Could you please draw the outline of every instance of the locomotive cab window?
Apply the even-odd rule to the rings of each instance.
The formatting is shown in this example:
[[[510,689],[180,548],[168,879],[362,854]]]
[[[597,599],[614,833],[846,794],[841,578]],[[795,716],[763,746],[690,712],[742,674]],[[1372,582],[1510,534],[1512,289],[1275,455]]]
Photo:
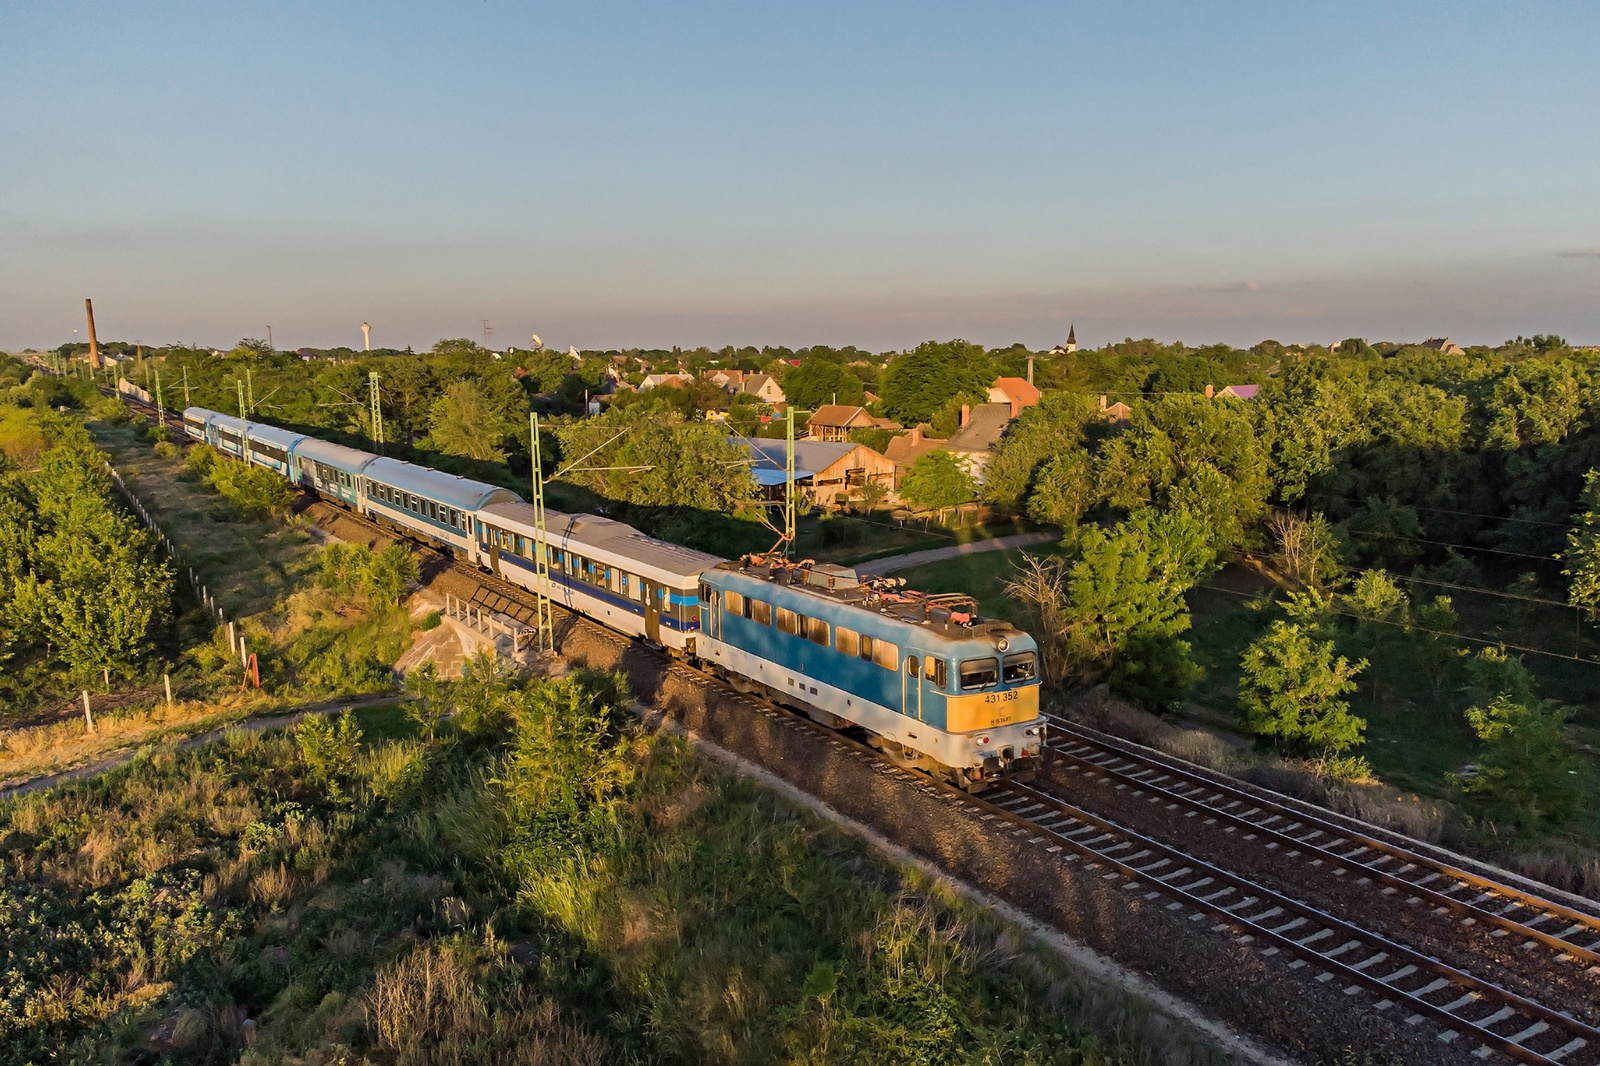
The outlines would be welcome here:
[[[872,659],[878,665],[888,670],[894,670],[898,668],[899,662],[899,649],[897,645],[880,639],[871,639],[871,646]]]
[[[992,658],[964,660],[960,666],[961,689],[968,690],[987,688],[999,683],[999,661]]]
[[[948,684],[948,674],[947,661],[941,658],[929,657],[924,660],[924,676],[938,688],[942,689]]]
[[[1036,656],[1034,652],[1030,651],[1006,656],[1003,662],[1003,679],[1008,683],[1032,680],[1036,674]]]

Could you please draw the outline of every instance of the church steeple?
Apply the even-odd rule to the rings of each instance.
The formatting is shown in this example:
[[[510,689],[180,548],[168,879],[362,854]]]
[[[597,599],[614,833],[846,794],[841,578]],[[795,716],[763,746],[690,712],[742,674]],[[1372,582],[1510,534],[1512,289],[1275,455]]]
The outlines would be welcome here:
[[[1075,337],[1075,324],[1069,324],[1069,333],[1065,347],[1067,352],[1071,353],[1077,351],[1077,345]]]

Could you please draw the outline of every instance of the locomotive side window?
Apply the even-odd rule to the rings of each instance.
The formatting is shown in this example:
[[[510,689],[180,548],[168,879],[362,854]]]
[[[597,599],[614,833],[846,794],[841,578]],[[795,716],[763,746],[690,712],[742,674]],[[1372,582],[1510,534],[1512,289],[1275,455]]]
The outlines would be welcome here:
[[[860,638],[856,631],[840,626],[835,628],[835,646],[838,651],[854,658],[860,655]]]
[[[981,689],[997,685],[999,678],[999,665],[998,660],[991,658],[964,660],[960,667],[960,681],[963,690]]]
[[[749,600],[751,611],[749,618],[758,624],[768,626],[772,624],[772,612],[770,603],[758,600]]]
[[[808,620],[808,636],[812,643],[825,647],[830,646],[830,625],[824,620],[812,618]]]
[[[897,645],[880,639],[872,639],[871,648],[873,661],[879,666],[889,670],[897,670],[899,663],[899,649]]]
[[[917,655],[908,655],[905,661],[905,668],[908,676],[915,679],[919,672],[919,663]]]
[[[1003,662],[1003,677],[1007,683],[1031,680],[1036,676],[1036,655],[1032,651],[1006,656]]]
[[[777,610],[777,627],[786,634],[797,635],[801,632],[801,624],[800,617],[794,611],[780,607]]]
[[[927,657],[924,663],[924,675],[927,680],[932,681],[937,688],[943,689],[948,684],[948,672],[947,661],[941,658]]]
[[[725,592],[724,599],[725,608],[729,614],[737,616],[742,615],[748,617],[745,597],[737,592],[730,590]]]

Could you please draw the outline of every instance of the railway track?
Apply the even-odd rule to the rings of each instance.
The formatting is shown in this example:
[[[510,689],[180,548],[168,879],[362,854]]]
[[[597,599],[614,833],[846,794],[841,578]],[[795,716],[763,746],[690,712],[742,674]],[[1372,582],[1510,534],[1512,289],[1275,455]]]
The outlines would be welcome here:
[[[1207,816],[1207,820],[1284,849],[1284,855],[1359,876],[1385,896],[1401,898],[1408,905],[1428,904],[1437,914],[1455,916],[1465,927],[1480,926],[1485,935],[1521,937],[1523,948],[1547,947],[1552,963],[1579,963],[1593,976],[1600,976],[1600,916],[1463,868],[1400,842],[1262,795],[1262,790],[1239,788],[1173,759],[1067,723],[1055,722],[1051,746],[1055,759],[1080,771],[1102,775],[1124,787]]]

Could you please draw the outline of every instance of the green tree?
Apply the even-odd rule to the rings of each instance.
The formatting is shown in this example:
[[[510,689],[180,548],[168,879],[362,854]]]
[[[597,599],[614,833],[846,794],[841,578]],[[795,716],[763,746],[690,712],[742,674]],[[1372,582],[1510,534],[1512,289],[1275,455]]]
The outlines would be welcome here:
[[[1379,672],[1386,651],[1395,647],[1401,627],[1409,626],[1410,605],[1408,596],[1381,569],[1364,572],[1339,599],[1346,612],[1355,618],[1355,639],[1359,648],[1371,661],[1369,679],[1372,699],[1375,704],[1379,698]]]
[[[852,371],[836,362],[824,358],[812,357],[801,362],[800,366],[789,369],[782,381],[785,399],[799,409],[809,410],[831,403],[854,405],[864,402],[864,386]]]
[[[1275,619],[1267,632],[1247,648],[1241,658],[1240,700],[1242,721],[1256,736],[1269,737],[1284,748],[1321,753],[1340,753],[1360,742],[1366,722],[1350,713],[1348,703],[1338,697],[1355,689],[1354,676],[1367,666],[1365,659],[1352,664],[1344,656],[1334,657],[1334,642],[1316,640],[1307,626]]]
[[[1191,625],[1184,594],[1215,564],[1216,554],[1200,521],[1183,512],[1162,514],[1149,510],[1135,513],[1110,532],[1089,526],[1078,533],[1075,559],[1046,560],[1031,556],[1007,587],[1007,594],[1023,603],[1035,621],[1035,635],[1043,649],[1047,680],[1057,681],[1072,677],[1088,682],[1110,679],[1118,690],[1160,710],[1177,701],[1197,675],[1182,635]]]
[[[899,491],[902,497],[918,508],[943,511],[975,499],[977,489],[976,483],[956,455],[945,451],[936,450],[927,453],[917,459],[905,477]]]
[[[1592,789],[1592,774],[1586,764],[1568,748],[1564,738],[1565,711],[1551,704],[1537,701],[1523,702],[1508,694],[1497,695],[1487,706],[1472,707],[1465,712],[1469,724],[1484,745],[1478,757],[1478,773],[1454,776],[1454,781],[1484,815],[1527,829],[1560,826],[1571,819]]]
[[[890,362],[883,375],[881,398],[884,414],[905,425],[912,426],[927,421],[939,407],[962,392],[983,397],[997,375],[983,347],[959,339],[946,342],[925,342],[912,351],[897,357]]]
[[[1569,578],[1568,602],[1585,610],[1592,619],[1600,616],[1600,470],[1591,468],[1585,476],[1584,486],[1579,498],[1579,506],[1583,509],[1567,536],[1568,548],[1562,557],[1567,566],[1562,573]]]
[[[1080,449],[1062,451],[1046,462],[1038,473],[1027,503],[1027,514],[1036,521],[1059,526],[1073,526],[1100,499],[1093,463],[1088,453]]]
[[[392,607],[398,604],[408,584],[419,579],[420,573],[415,556],[401,543],[390,543],[381,551],[371,554],[361,574],[361,584],[370,602]]]
[[[1095,403],[1086,396],[1055,392],[1043,394],[1039,403],[1023,410],[1018,420],[998,443],[985,471],[984,497],[992,502],[1007,507],[1019,507],[1027,500],[1031,506],[1030,493],[1048,465],[1075,453],[1082,458],[1074,460],[1075,467],[1086,467],[1091,428],[1105,424]],[[1042,510],[1056,510],[1055,504],[1041,504]]]
[[[461,379],[449,385],[433,405],[430,417],[430,434],[435,444],[445,453],[501,463],[506,457],[504,446],[506,438],[518,428],[485,395],[478,383]]]

